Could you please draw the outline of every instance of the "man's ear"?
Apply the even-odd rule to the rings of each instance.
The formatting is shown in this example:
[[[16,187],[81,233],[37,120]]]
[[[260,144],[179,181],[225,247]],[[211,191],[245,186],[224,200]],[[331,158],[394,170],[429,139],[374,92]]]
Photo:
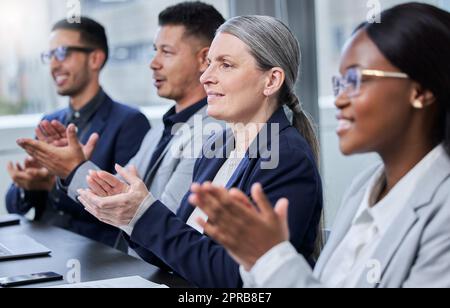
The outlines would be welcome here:
[[[208,56],[210,48],[208,47],[203,47],[197,54],[197,58],[199,63],[200,73],[202,74],[207,70],[208,66]]]
[[[264,95],[268,97],[273,95],[279,92],[281,89],[285,81],[285,74],[284,70],[278,67],[274,67],[266,73],[266,79],[264,89]]]
[[[90,55],[90,66],[93,70],[100,71],[102,67],[105,62],[106,58],[106,54],[101,50],[95,49]]]
[[[430,90],[423,88],[420,84],[416,83],[412,86],[414,87],[412,93],[411,98],[410,100],[412,105],[418,105],[420,102],[423,107],[423,108],[428,107],[434,104],[436,100],[435,96]]]

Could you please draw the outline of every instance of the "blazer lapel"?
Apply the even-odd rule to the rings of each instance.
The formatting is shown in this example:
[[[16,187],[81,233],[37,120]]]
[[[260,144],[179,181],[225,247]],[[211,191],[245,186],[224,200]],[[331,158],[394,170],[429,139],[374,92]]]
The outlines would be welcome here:
[[[173,146],[177,146],[182,147],[189,143],[192,138],[192,134],[196,133],[193,131],[195,122],[195,116],[201,115],[204,120],[207,116],[206,112],[207,108],[206,106],[192,116],[186,123],[190,129],[190,133],[187,137],[182,135],[181,137],[174,136],[171,141],[158,158],[155,163],[147,173],[145,180],[148,187],[152,182],[153,178],[156,174],[161,162],[164,160],[168,152],[171,151]],[[161,128],[158,139],[159,140],[163,134],[164,130],[164,124],[159,128]],[[179,129],[173,133],[179,132],[180,127]],[[182,148],[178,150],[182,153]],[[149,163],[150,163],[151,158],[150,156]],[[173,159],[178,159],[177,157]]]
[[[245,156],[232,176],[226,186],[227,189],[230,189],[234,187],[239,188],[243,188],[241,187],[240,187],[239,183],[242,178],[244,174],[248,169],[248,167],[250,163],[250,161],[247,156]]]
[[[377,261],[381,266],[381,282],[382,284],[384,274],[390,265],[393,257],[400,247],[404,239],[415,224],[419,220],[418,211],[419,209],[431,203],[434,196],[441,183],[447,179],[450,175],[450,160],[446,154],[442,154],[436,161],[416,185],[418,189],[414,194],[410,196],[407,205],[400,214],[386,233],[371,259]],[[360,278],[359,285],[365,287],[379,287],[380,283],[373,283],[369,282],[365,274]]]
[[[376,261],[380,266],[380,278],[382,278],[391,260],[406,236],[417,221],[418,217],[412,207],[407,207],[400,215],[388,232],[384,236],[371,260]],[[362,288],[377,288],[380,282],[371,282],[366,271],[365,270],[359,281],[358,286]]]

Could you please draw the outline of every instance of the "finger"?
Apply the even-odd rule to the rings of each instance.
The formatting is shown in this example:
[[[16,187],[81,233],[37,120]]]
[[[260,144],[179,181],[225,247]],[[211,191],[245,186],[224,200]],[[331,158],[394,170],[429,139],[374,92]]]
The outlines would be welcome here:
[[[30,154],[30,156],[35,157],[34,153],[39,152],[47,152],[48,150],[49,145],[43,142],[31,139],[18,139],[16,143]]]
[[[205,192],[200,194],[196,194],[192,196],[191,201],[199,207],[208,217],[210,222],[219,223],[229,218],[230,214],[230,211],[228,207],[219,201],[219,199],[214,195],[208,192]],[[198,198],[197,200],[194,198]]]
[[[68,145],[72,147],[73,146],[79,146],[79,142],[77,134],[77,129],[75,125],[74,124],[70,124],[67,129],[66,132],[68,141]]]
[[[22,171],[24,171],[24,167],[21,167],[23,166],[19,163],[16,163],[16,169],[21,172]]]
[[[45,121],[42,122],[42,127],[44,128],[48,138],[56,139],[60,137],[59,133],[58,133],[50,123],[51,122]]]
[[[88,183],[90,187],[95,189],[91,189],[94,193],[100,196],[107,196],[110,191],[112,190],[111,186],[94,174],[93,173],[91,174],[90,172],[90,174],[87,178]]]
[[[128,169],[131,174],[136,177],[140,178],[139,173],[136,167],[137,166],[131,165]]]
[[[100,216],[95,207],[91,205],[88,201],[83,198],[83,197],[80,196],[77,198],[80,203],[84,206],[85,210],[91,214],[93,216],[100,220]]]
[[[52,144],[57,147],[64,147],[68,146],[68,142],[67,138],[61,138],[61,139],[53,141],[53,143]]]
[[[28,182],[32,180],[32,176],[28,173],[23,171],[24,172],[17,172],[15,175],[15,181],[22,182]]]
[[[117,172],[125,181],[131,185],[136,184],[137,184],[142,181],[133,169],[129,171],[117,164],[116,164],[115,168]]]
[[[97,208],[87,200],[84,198],[80,196],[78,199],[86,209],[88,209],[91,214],[92,214],[100,220],[103,220],[101,221],[108,219],[108,220],[111,218],[108,218],[110,215],[107,211],[100,209]]]
[[[90,190],[86,190],[80,189],[79,191],[78,189],[79,198],[83,199],[88,205],[94,209],[98,210],[103,204],[102,198],[94,194]]]
[[[10,176],[12,178],[14,177],[17,170],[15,167],[14,163],[13,162],[9,162],[7,166],[7,169]]]
[[[214,185],[209,182],[206,182],[203,186],[204,189],[209,193],[216,197],[219,201],[220,202],[224,204],[228,202],[229,200],[229,195],[227,190],[223,187],[214,186]]]
[[[205,234],[206,234],[217,242],[222,245],[226,248],[228,249],[229,248],[227,244],[228,244],[226,240],[226,229],[222,229],[222,228],[207,222],[201,219],[197,219],[197,222],[202,229],[203,227],[204,233]]]
[[[233,191],[235,195],[236,193],[238,197],[237,199],[233,198],[231,194],[224,188],[216,188],[210,188],[211,193],[215,196],[221,208],[219,212],[221,216],[216,218],[215,223],[221,224],[228,219],[239,221],[246,220],[248,217],[252,216],[257,212],[256,208],[252,205],[247,196],[238,190]]]
[[[193,183],[191,186],[191,192],[194,193],[198,193],[201,189],[201,185],[197,183]]]
[[[35,130],[35,134],[39,141],[46,142],[47,142],[47,138],[43,132],[42,131],[39,125]]]
[[[120,195],[109,197],[101,197],[96,195],[92,192],[88,190],[79,190],[78,192],[85,200],[98,209],[110,210],[118,208],[123,206],[124,202],[124,197],[126,196]]]
[[[270,202],[267,198],[265,194],[261,185],[262,184],[254,184],[252,188],[252,197],[253,199],[256,203],[259,210],[264,214],[273,214],[273,207],[272,207]]]
[[[36,169],[40,167],[38,163],[33,157],[30,156],[26,158],[24,164],[25,169],[32,168],[36,168]]]
[[[80,202],[84,203],[86,210],[96,217],[98,219],[103,222],[114,226],[118,226],[122,224],[114,217],[114,210],[108,209],[104,209],[95,207],[95,205],[91,204],[90,201],[85,199],[86,198],[80,197]]]
[[[96,133],[95,133],[91,135],[88,141],[84,147],[83,150],[86,158],[89,159],[91,158],[93,153],[95,149],[99,139],[99,135]]]
[[[247,203],[242,204],[239,200],[234,200],[226,189],[222,187],[215,187],[210,184],[206,184],[206,188],[209,194],[216,199],[214,201],[219,204],[215,206],[218,206],[222,208],[220,212],[223,216],[226,214],[232,216],[240,215],[243,209],[247,208]],[[212,200],[208,197],[207,195],[208,200]]]
[[[288,213],[289,203],[288,199],[284,198],[282,199],[280,199],[277,203],[274,210],[280,220],[286,224],[288,224]]]
[[[48,157],[48,155],[46,150],[44,151],[38,150],[34,147],[24,146],[23,148],[27,153],[28,155],[32,156],[39,166],[47,166],[51,161]],[[21,164],[17,164],[18,168],[20,168],[22,170],[24,169],[19,165]]]
[[[44,178],[49,176],[49,173],[47,169],[43,168],[38,169],[36,168],[28,168],[26,172],[33,178]]]
[[[107,172],[103,171],[98,171],[93,173],[95,176],[96,181],[98,179],[107,183],[110,188],[115,188],[122,184],[123,184],[117,177]]]
[[[46,153],[36,152],[34,152],[33,155],[34,155],[33,157],[36,161],[38,165],[46,168],[50,170],[51,169],[50,165],[51,167],[52,160],[49,159]],[[28,154],[29,153],[31,155],[30,153],[31,151],[26,150]]]
[[[230,190],[230,197],[237,202],[238,202],[246,206],[247,208],[256,210],[253,204],[250,200],[247,195],[238,189],[237,189],[234,188]]]
[[[56,120],[53,120],[51,123],[52,126],[59,135],[61,137],[65,137],[66,133],[66,127],[60,122]]]
[[[87,182],[90,190],[95,194],[102,197],[106,197],[108,195],[106,191],[99,185],[98,185],[96,181],[93,180],[91,176],[87,176]]]
[[[46,120],[44,120],[40,122],[38,126],[41,132],[44,136],[46,139],[49,135],[49,134],[46,129],[46,124],[49,122]]]

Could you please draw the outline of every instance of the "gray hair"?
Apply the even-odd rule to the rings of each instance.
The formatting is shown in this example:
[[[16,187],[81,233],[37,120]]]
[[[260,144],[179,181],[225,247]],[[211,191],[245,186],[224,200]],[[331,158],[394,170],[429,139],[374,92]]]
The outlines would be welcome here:
[[[285,105],[291,109],[294,115],[294,125],[300,132],[308,142],[312,149],[317,162],[319,162],[319,146],[313,123],[310,116],[305,113],[300,102],[295,92],[295,86],[298,80],[301,57],[300,46],[298,41],[290,29],[281,21],[272,17],[251,15],[253,16],[241,16],[230,19],[218,29],[217,33],[225,33],[230,34],[238,38],[248,46],[250,52],[257,62],[260,70],[267,71],[275,67],[279,67],[283,69],[285,73],[285,82],[280,92],[279,97],[280,105]]]

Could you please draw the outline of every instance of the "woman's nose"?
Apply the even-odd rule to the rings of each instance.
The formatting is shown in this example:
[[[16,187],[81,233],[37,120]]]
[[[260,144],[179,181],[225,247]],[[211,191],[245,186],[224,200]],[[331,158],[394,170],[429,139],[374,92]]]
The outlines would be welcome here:
[[[346,92],[341,92],[335,99],[335,106],[339,109],[343,109],[352,103],[349,97],[344,93]]]
[[[213,83],[217,83],[217,79],[213,76],[212,66],[209,66],[206,70],[201,76],[200,79],[200,81],[203,85]]]

